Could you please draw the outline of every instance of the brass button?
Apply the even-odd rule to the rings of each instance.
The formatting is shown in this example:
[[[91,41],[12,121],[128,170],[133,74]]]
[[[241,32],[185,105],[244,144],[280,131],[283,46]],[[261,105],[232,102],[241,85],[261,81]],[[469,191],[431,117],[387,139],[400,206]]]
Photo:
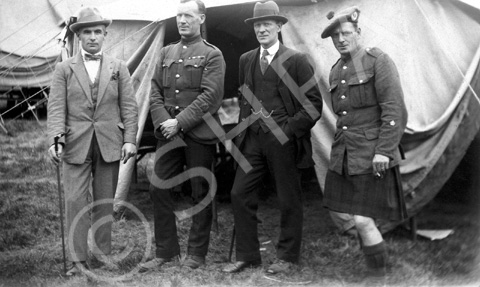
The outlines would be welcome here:
[[[347,82],[344,80],[342,80],[341,83],[344,84]]]
[[[179,106],[175,106],[175,109],[179,110],[177,109],[181,108]]]
[[[179,94],[177,93],[181,92],[179,90],[175,90],[175,93]]]
[[[183,46],[183,49],[187,49],[187,46]]]
[[[341,98],[343,100],[347,97],[344,95],[342,95]]]
[[[343,66],[343,69],[347,69],[347,66]]]
[[[343,130],[347,130],[349,128],[347,126],[343,126],[342,128]]]
[[[175,77],[177,78],[180,78],[180,75],[178,74],[177,73]]]
[[[347,111],[343,111],[342,113],[343,115],[347,115]]]
[[[178,62],[181,63],[183,62],[183,59],[179,59]]]

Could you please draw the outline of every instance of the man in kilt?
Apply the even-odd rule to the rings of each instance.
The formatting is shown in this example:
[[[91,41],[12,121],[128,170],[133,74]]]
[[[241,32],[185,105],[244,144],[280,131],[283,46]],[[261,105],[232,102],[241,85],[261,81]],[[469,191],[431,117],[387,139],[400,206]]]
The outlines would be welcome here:
[[[360,44],[361,30],[358,26],[360,10],[356,7],[351,7],[337,13],[329,12],[329,23],[322,33],[322,38],[331,37],[334,45],[341,57],[332,68],[329,79],[333,110],[338,117],[330,162],[325,184],[324,204],[330,211],[352,214],[359,235],[368,269],[367,274],[375,277],[385,278],[387,256],[385,242],[375,223],[375,219],[402,220],[407,217],[402,191],[398,164],[402,158],[399,146],[407,121],[407,115],[402,88],[396,66],[390,57],[378,48],[365,48]]]

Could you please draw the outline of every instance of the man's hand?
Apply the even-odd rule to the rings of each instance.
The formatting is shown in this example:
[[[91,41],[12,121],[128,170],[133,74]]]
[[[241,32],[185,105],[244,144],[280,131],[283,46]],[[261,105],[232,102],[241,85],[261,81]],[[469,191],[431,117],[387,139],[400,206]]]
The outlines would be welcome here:
[[[58,150],[59,151],[55,152],[55,145],[51,145],[48,151],[49,156],[53,164],[58,165],[61,159],[61,157],[63,153],[63,146],[62,144],[58,144]]]
[[[130,143],[124,143],[123,147],[122,145],[122,149],[121,162],[122,160],[124,164],[130,159],[128,158],[134,157],[136,154],[136,147],[134,144]]]
[[[385,175],[385,173],[389,166],[390,159],[386,156],[378,154],[375,154],[375,155],[372,162],[373,164],[373,172],[374,176],[381,178]]]
[[[178,123],[177,119],[168,119],[160,124],[161,131],[163,135],[166,139],[170,139],[177,135],[180,130],[180,127]]]

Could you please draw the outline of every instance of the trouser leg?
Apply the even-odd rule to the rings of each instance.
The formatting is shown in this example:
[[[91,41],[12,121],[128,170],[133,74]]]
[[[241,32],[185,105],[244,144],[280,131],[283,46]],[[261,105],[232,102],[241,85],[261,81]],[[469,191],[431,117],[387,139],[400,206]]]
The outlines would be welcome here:
[[[244,146],[241,152],[253,168],[248,171],[242,169],[240,164],[237,169],[234,182],[231,193],[231,199],[234,213],[236,245],[236,261],[255,261],[261,259],[257,230],[258,221],[257,217],[258,201],[257,189],[263,177],[266,173],[266,166],[260,147],[258,135],[249,130],[246,136]]]
[[[174,204],[171,195],[172,188],[181,183],[173,178],[183,170],[184,160],[183,148],[173,148],[178,140],[167,142],[159,142],[157,146],[156,159],[154,166],[154,172],[150,187],[150,193],[154,208],[154,227],[156,251],[156,257],[165,258],[170,258],[180,254],[180,249],[177,235],[176,220],[174,212]]]
[[[102,255],[108,255],[111,251],[111,234],[113,219],[113,199],[118,180],[119,166],[119,161],[112,162],[108,163],[103,160],[98,144],[94,138],[92,172],[93,177],[92,188],[93,205],[92,212],[92,230],[93,242],[92,253]],[[105,203],[99,204],[100,200],[105,200]]]
[[[209,183],[213,182],[214,176],[212,169],[212,165],[214,161],[215,145],[206,145],[198,143],[188,138],[184,138],[187,145],[185,148],[186,168],[186,172],[190,181],[192,189],[192,195],[193,203],[198,210],[194,209],[196,211],[192,215],[192,223],[189,234],[187,254],[205,257],[208,251],[209,241],[212,222],[212,207],[211,200],[216,200],[208,195],[209,191],[211,187]],[[216,193],[216,190],[211,191]]]

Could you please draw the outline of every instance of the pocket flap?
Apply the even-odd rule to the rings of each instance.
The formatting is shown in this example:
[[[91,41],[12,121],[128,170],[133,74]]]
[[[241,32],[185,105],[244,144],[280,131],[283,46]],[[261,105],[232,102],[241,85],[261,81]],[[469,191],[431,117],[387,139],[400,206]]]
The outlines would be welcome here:
[[[202,56],[198,57],[193,57],[189,59],[185,59],[184,64],[184,66],[191,66],[195,68],[202,67],[206,66],[205,65],[205,58]]]
[[[378,128],[369,128],[371,129],[366,129],[364,130],[365,138],[368,140],[373,140],[378,138],[379,136],[380,129]]]
[[[349,85],[360,85],[368,83],[373,78],[374,74],[367,73],[362,75],[360,72],[356,77],[349,79],[348,84]]]
[[[335,82],[331,84],[329,90],[329,92],[333,92],[338,86],[338,84],[339,83]]]
[[[163,62],[162,66],[165,67],[169,67],[176,61],[173,59],[165,59]]]

